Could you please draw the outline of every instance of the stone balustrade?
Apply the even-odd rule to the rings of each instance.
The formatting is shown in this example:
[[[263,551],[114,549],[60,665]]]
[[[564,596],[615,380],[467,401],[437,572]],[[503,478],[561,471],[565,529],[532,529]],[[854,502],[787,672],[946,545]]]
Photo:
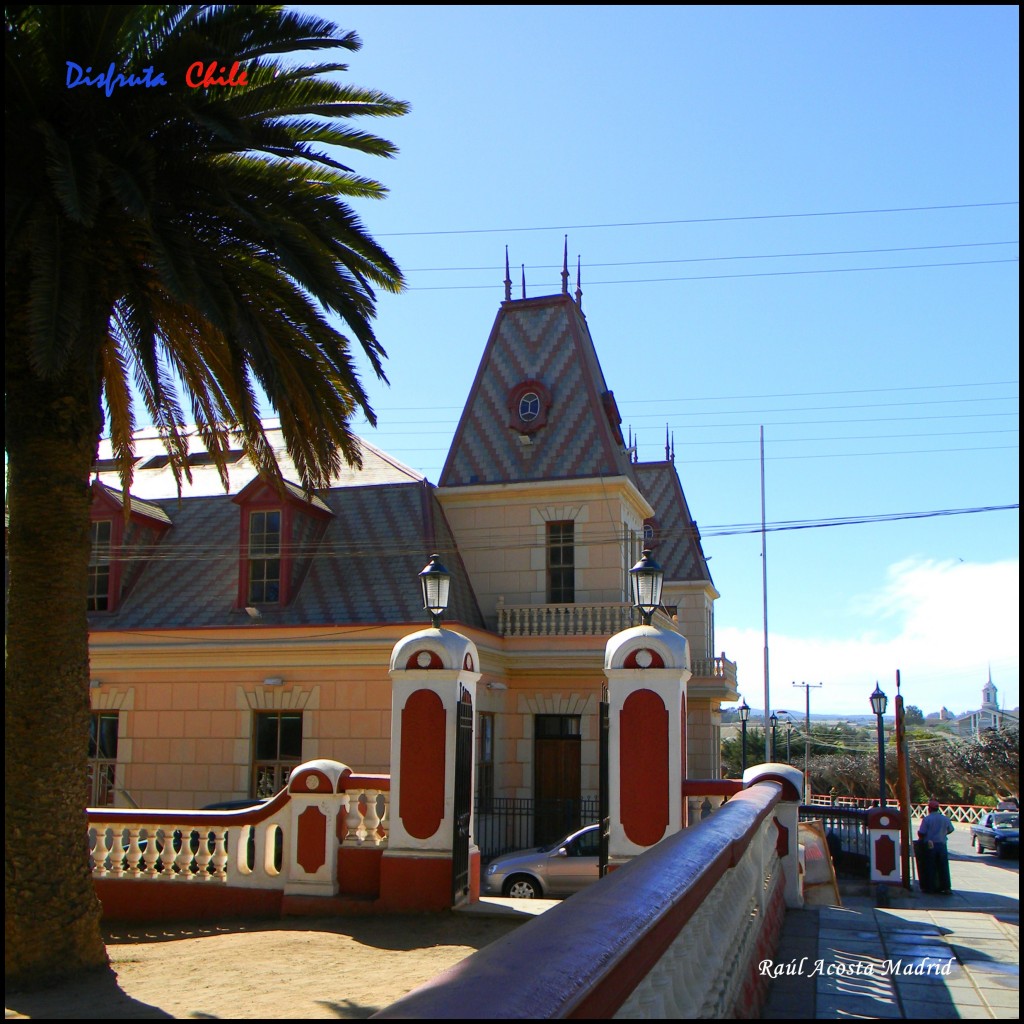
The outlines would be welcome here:
[[[634,625],[634,610],[630,604],[622,602],[526,605],[505,605],[499,601],[497,629],[499,635],[513,637],[590,636],[608,636]]]
[[[292,792],[286,789],[264,804],[237,810],[161,810],[89,808],[89,858],[94,879],[210,883],[249,888],[284,889],[289,876],[296,807]],[[363,847],[379,848],[387,845],[390,775],[357,775],[342,771],[337,791],[326,795],[329,802],[337,803],[335,836],[339,848]]]
[[[698,678],[708,678],[722,681],[735,687],[737,680],[737,668],[735,663],[726,658],[724,654],[720,657],[706,658],[698,658],[692,659],[691,666],[693,677]]]

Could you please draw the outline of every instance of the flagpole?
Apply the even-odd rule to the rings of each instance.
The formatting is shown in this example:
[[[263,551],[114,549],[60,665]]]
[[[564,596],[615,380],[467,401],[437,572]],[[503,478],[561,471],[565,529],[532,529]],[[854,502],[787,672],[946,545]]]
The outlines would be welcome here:
[[[766,514],[764,448],[764,429],[762,424],[760,430],[760,458],[762,569],[763,615],[764,646],[763,655],[765,758],[766,762],[770,761],[769,719],[771,712],[769,674],[768,617],[766,551]]]

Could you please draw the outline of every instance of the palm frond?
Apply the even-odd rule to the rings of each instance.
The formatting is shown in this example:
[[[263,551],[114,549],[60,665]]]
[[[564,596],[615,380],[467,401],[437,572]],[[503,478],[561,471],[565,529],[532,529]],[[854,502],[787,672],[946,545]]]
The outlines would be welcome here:
[[[79,371],[97,378],[125,487],[131,482],[132,391],[165,440],[179,487],[188,478],[189,420],[227,479],[225,461],[231,443],[240,443],[258,468],[273,478],[278,471],[259,417],[261,391],[278,413],[288,448],[306,487],[324,486],[344,461],[359,462],[359,446],[348,425],[355,414],[374,416],[352,352],[361,350],[373,373],[383,379],[384,348],[373,329],[377,290],[401,291],[402,273],[348,204],[385,197],[386,187],[353,167],[361,157],[393,157],[397,151],[389,141],[354,124],[356,118],[401,116],[409,106],[380,91],[345,82],[348,66],[336,57],[360,50],[359,37],[322,18],[269,5],[21,5],[7,8],[7,144],[9,159],[7,220],[8,322],[25,326],[14,337],[41,378]],[[161,71],[169,86],[140,93],[65,87],[65,60],[101,69]],[[185,89],[184,73],[196,60],[245,63],[250,84],[239,88]]]

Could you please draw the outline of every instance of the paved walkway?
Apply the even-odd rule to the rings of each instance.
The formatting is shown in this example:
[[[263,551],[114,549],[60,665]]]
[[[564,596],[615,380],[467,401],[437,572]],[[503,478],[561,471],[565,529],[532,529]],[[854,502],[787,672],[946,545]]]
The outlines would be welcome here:
[[[897,890],[884,908],[866,893],[845,895],[843,908],[828,907],[788,912],[774,965],[794,971],[775,979],[762,1019],[916,1018],[929,1019],[1015,1019],[1019,1017],[1019,861],[999,861],[990,854],[982,857],[970,851],[967,829],[962,827],[950,840],[950,858],[954,895],[941,897]]]

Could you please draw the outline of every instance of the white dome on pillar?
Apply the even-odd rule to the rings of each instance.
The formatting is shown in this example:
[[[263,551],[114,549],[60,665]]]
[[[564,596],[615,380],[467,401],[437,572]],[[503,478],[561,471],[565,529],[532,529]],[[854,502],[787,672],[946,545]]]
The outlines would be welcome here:
[[[390,673],[399,671],[434,670],[442,669],[459,672],[464,671],[475,673],[479,672],[479,656],[476,644],[464,635],[449,629],[428,627],[403,638],[396,643],[392,652],[389,668]]]
[[[605,670],[626,669],[670,669],[690,673],[689,644],[681,634],[649,625],[639,625],[613,635],[606,644],[605,659]]]

